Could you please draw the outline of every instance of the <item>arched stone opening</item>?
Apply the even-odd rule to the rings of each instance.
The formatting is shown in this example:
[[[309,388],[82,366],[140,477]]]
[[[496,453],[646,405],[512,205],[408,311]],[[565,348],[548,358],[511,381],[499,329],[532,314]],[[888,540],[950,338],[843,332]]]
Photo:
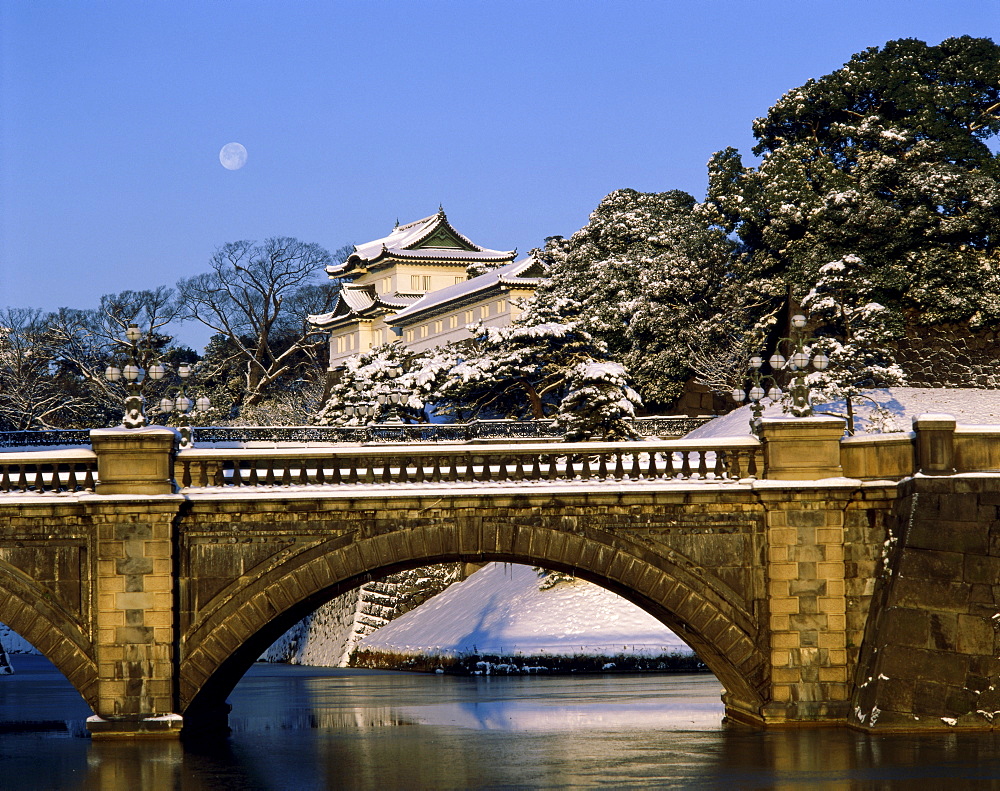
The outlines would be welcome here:
[[[12,566],[0,561],[0,620],[33,646],[59,670],[94,710],[97,702],[98,690],[97,666],[93,656],[93,647],[83,627],[71,614],[67,612],[49,592]]]
[[[184,635],[179,677],[180,709],[190,721],[220,710],[227,696],[260,654],[293,623],[333,597],[368,580],[421,565],[454,561],[477,562],[502,561],[536,565],[567,572],[609,589],[649,612],[686,641],[726,688],[726,709],[753,718],[760,713],[767,685],[767,659],[760,647],[755,621],[724,597],[725,585],[697,569],[605,531],[590,529],[570,532],[525,525],[487,528],[472,523],[402,528],[372,536],[331,539],[244,586],[230,590],[226,603],[211,610]]]

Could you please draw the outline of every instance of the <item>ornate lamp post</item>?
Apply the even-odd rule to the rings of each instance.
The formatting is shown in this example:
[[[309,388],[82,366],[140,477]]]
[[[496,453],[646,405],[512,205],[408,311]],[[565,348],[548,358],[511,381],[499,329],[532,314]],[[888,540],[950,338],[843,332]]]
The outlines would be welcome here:
[[[144,335],[135,323],[128,326],[125,333],[127,341],[117,341],[127,347],[128,362],[122,370],[112,364],[106,368],[105,375],[110,382],[117,382],[125,378],[128,394],[125,400],[125,414],[122,424],[127,428],[132,429],[146,427],[150,423],[144,413],[144,400],[141,394],[141,386],[146,378],[155,381],[163,380],[169,370],[157,361],[150,365],[148,371],[141,367],[139,361],[139,344]],[[160,413],[178,412],[180,417],[181,447],[190,447],[192,443],[189,416],[192,406],[196,406],[199,411],[207,411],[211,405],[209,399],[203,396],[193,402],[185,395],[185,383],[191,372],[190,366],[182,363],[176,371],[181,380],[179,396],[175,399],[164,397],[159,403]]]
[[[406,400],[406,390],[401,388],[392,388],[380,393],[371,401],[353,405],[349,404],[344,407],[344,412],[347,417],[373,418],[370,422],[382,424],[392,423],[399,424],[403,423],[400,407]],[[392,380],[397,380],[403,373],[403,368],[397,364],[393,364],[385,371]],[[387,411],[387,417],[382,420],[373,420],[379,415]]]
[[[796,417],[807,417],[812,415],[812,410],[806,376],[810,367],[820,371],[825,370],[829,364],[829,359],[823,352],[812,356],[804,348],[815,339],[805,338],[803,331],[807,324],[806,315],[794,314],[791,320],[793,332],[791,337],[779,339],[778,348],[783,344],[790,344],[792,348],[791,356],[787,359],[777,350],[768,360],[773,372],[784,370],[791,372],[792,378],[789,390],[792,397],[791,414]],[[758,355],[754,355],[750,361],[751,388],[746,392],[739,388],[733,389],[732,396],[739,404],[748,398],[754,415],[750,425],[756,434],[759,429],[763,408],[760,403],[765,394],[764,385],[768,379],[774,384],[766,394],[773,401],[779,399],[783,393],[773,376],[764,376],[759,372],[764,360]]]
[[[812,415],[812,411],[806,377],[810,365],[816,370],[823,371],[829,366],[829,358],[823,353],[812,356],[805,351],[806,344],[814,341],[814,339],[804,337],[802,330],[806,327],[807,319],[803,314],[794,314],[791,319],[793,334],[791,338],[785,338],[778,342],[790,342],[794,350],[787,361],[777,351],[769,360],[774,370],[785,369],[792,372],[792,383],[790,389],[792,400],[791,414],[796,417],[807,417]]]
[[[193,406],[195,411],[204,412],[211,408],[210,399],[206,396],[201,396],[193,401],[186,394],[186,382],[192,372],[188,364],[180,364],[177,369],[177,374],[180,379],[177,397],[173,398],[166,396],[159,401],[159,411],[164,414],[177,413],[179,430],[181,437],[180,448],[189,448],[193,446],[190,417]],[[166,370],[158,363],[150,367],[150,374],[152,378],[154,368],[159,368],[161,379]]]
[[[764,361],[760,355],[753,355],[749,361],[750,365],[749,376],[752,386],[746,391],[736,387],[732,392],[732,397],[738,404],[748,399],[751,405],[752,415],[750,425],[754,435],[759,433],[764,408],[761,402],[765,395],[773,402],[778,400],[782,397],[783,393],[773,376],[763,375],[760,370]],[[772,385],[765,392],[765,387],[769,381]]]
[[[128,325],[125,334],[128,342],[117,341],[128,348],[128,363],[123,369],[110,365],[106,368],[105,375],[110,382],[119,382],[123,377],[126,381],[128,395],[125,400],[125,413],[122,424],[128,429],[141,428],[147,426],[148,422],[143,410],[143,400],[140,389],[146,373],[139,365],[138,354],[138,344],[143,335],[135,323]],[[158,377],[151,376],[152,379],[162,377],[162,371]]]

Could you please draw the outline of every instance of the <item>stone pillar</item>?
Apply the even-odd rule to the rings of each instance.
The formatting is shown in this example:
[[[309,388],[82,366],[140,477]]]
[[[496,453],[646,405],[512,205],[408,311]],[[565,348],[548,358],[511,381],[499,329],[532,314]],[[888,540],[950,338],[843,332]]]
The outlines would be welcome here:
[[[764,419],[760,428],[765,458],[766,478],[780,480],[814,480],[842,476],[840,441],[844,434],[845,423],[841,418],[821,417],[804,418],[780,418]]]
[[[824,722],[842,722],[846,720],[849,699],[844,544],[844,511],[854,488],[767,488],[758,491],[766,510],[766,568],[769,614],[771,698],[762,711],[765,724]]]
[[[98,701],[95,715],[87,721],[93,738],[177,737],[183,721],[176,712],[175,623],[174,521],[183,498],[173,494],[174,486],[171,476],[176,433],[168,428],[94,430],[91,438],[98,460],[97,494],[89,504],[96,535],[96,594],[93,607],[95,654],[98,667]],[[128,498],[101,496],[131,494]]]
[[[95,429],[90,432],[92,447],[98,458],[98,482],[96,488],[97,494],[172,494],[175,490],[173,478],[173,461],[179,434],[173,429],[158,426],[139,429],[128,429],[121,427],[106,429]]]
[[[913,427],[916,434],[916,452],[917,470],[926,475],[949,475],[955,473],[954,456],[954,437],[956,426],[956,420],[953,416],[945,414],[922,414],[913,420]]]

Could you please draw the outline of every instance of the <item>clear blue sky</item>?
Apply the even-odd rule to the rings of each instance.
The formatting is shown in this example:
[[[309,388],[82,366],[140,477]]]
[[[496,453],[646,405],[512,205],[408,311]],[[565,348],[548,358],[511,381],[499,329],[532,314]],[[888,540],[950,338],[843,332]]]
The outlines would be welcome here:
[[[605,194],[622,186],[650,192],[678,188],[703,196],[706,163],[713,152],[731,144],[749,152],[751,122],[788,89],[838,68],[857,50],[910,36],[934,43],[952,35],[1000,35],[1000,3],[996,0],[826,0],[671,0],[615,2],[594,0],[278,2],[105,2],[0,0],[0,305],[93,307],[102,293],[167,284],[204,270],[215,247],[229,241],[287,235],[333,248],[383,236],[395,222],[425,217],[442,203],[457,228],[485,246],[526,251],[551,234],[571,235]],[[217,160],[221,146],[238,141],[250,152],[245,168],[229,172]],[[205,337],[192,326],[180,338],[199,345]]]

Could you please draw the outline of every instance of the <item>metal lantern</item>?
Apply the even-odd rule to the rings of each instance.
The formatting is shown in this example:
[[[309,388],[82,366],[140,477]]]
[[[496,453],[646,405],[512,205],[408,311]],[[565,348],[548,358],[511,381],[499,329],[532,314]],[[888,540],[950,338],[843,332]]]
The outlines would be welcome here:
[[[174,400],[168,397],[165,397],[160,400],[159,404],[159,408],[161,412],[168,413],[174,410]]]
[[[783,395],[783,391],[777,386],[772,386],[769,390],[767,394],[769,399],[774,402],[780,400]]]
[[[776,352],[769,358],[769,362],[773,370],[780,370],[785,366],[786,360],[782,354]]]
[[[815,368],[820,371],[825,370],[829,365],[829,357],[821,352],[813,358],[812,363]]]
[[[749,363],[750,367],[754,370],[758,370],[762,367],[763,363],[763,358],[759,355],[753,355],[750,359]]]
[[[797,369],[805,369],[809,364],[809,355],[802,351],[798,351],[791,356],[791,364]]]
[[[735,402],[740,403],[746,398],[746,394],[743,390],[738,388],[734,388],[731,393],[732,397]]]
[[[209,410],[211,408],[211,404],[210,399],[206,396],[201,396],[196,399],[196,406],[197,410],[204,412]]]
[[[796,329],[802,329],[806,326],[807,322],[806,316],[802,314],[796,314],[792,316],[791,321],[792,327]]]
[[[761,400],[764,396],[765,392],[763,388],[759,386],[754,386],[749,392],[749,397],[752,401],[756,402]]]
[[[184,395],[180,395],[175,401],[175,406],[176,410],[182,413],[187,413],[192,408],[192,401]]]
[[[123,375],[127,380],[136,382],[141,381],[144,371],[138,365],[130,363],[123,368]]]
[[[155,381],[161,380],[166,375],[166,370],[159,362],[155,362],[148,369],[147,373],[150,378]]]
[[[182,379],[186,379],[190,376],[191,372],[191,367],[187,364],[180,364],[178,367],[178,374]]]
[[[112,382],[116,382],[120,380],[122,375],[121,370],[117,367],[113,366],[109,366],[106,368],[105,375],[106,379]]]
[[[125,333],[127,338],[130,343],[135,344],[143,335],[136,324],[132,323],[128,325]]]

